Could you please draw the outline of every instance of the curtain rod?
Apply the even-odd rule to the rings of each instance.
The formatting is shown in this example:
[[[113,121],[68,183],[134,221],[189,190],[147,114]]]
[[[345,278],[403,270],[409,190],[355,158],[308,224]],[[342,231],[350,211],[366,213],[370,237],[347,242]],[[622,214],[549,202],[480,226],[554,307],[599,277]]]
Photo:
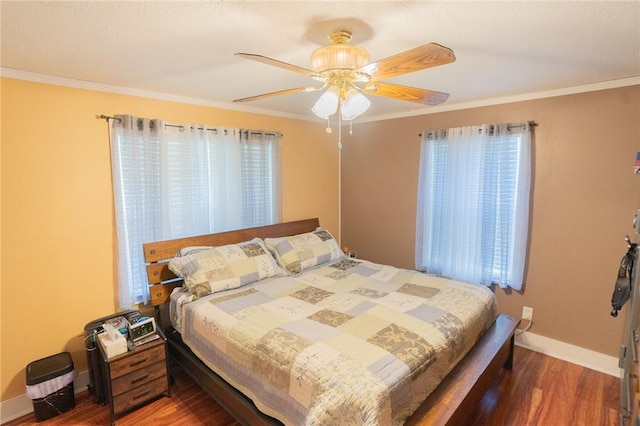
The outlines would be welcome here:
[[[104,119],[108,121],[112,119],[122,122],[122,120],[120,117],[116,117],[104,115],[100,115],[95,117],[99,119]],[[254,135],[257,134],[261,134],[262,132],[246,130],[240,130],[241,132]],[[182,125],[169,124],[165,123],[165,127],[171,127],[184,129],[184,126]],[[270,136],[277,136],[277,133],[269,132],[264,132],[265,135]],[[217,129],[213,128],[206,130],[217,132]],[[197,130],[203,130],[203,127],[198,127]],[[225,128],[225,134],[229,133]]]
[[[245,133],[249,134],[254,135],[262,134],[263,132],[246,130],[240,130],[241,133]],[[165,127],[171,127],[184,129],[184,125],[166,124],[165,123]],[[277,136],[277,134],[272,132],[264,132],[264,133],[265,135],[270,136]],[[210,131],[217,132],[217,129],[213,128],[209,128],[211,129],[205,129]],[[202,130],[205,128],[201,127],[197,127],[198,130]],[[226,128],[225,130],[225,134],[228,134],[228,130]]]
[[[534,127],[538,126],[538,123],[534,121],[529,121],[526,123],[528,123],[530,127]],[[523,125],[511,124],[506,125],[509,127],[523,127]],[[422,133],[419,133],[418,136],[421,137],[422,137]]]
[[[118,117],[109,116],[105,115],[99,115],[95,117],[99,119],[104,119],[107,121],[111,120],[112,119],[118,120],[118,121],[122,122],[122,119]]]

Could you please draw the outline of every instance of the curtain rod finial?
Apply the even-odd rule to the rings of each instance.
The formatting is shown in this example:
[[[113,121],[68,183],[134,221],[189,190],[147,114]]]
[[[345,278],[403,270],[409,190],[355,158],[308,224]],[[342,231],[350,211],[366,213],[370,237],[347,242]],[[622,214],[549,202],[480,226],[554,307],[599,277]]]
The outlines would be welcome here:
[[[122,122],[122,118],[118,117],[107,116],[107,115],[102,114],[100,115],[96,115],[96,118],[99,119],[103,119],[107,121],[112,120],[110,119],[115,119],[119,121],[120,123]]]

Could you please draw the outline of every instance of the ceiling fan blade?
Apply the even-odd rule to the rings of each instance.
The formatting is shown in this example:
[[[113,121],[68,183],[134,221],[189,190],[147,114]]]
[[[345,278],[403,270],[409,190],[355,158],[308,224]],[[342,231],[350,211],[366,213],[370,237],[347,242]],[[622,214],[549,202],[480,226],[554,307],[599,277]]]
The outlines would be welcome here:
[[[290,89],[274,92],[267,93],[249,97],[234,100],[233,102],[244,102],[267,98],[277,96],[298,93],[304,92],[308,92],[322,90],[324,86],[320,87],[303,87]]]
[[[364,66],[356,70],[358,72],[363,72],[371,76],[373,81],[377,81],[404,74],[432,67],[446,64],[455,61],[455,56],[452,50],[436,43],[430,43],[392,56]]]
[[[235,53],[236,56],[238,56],[277,67],[304,75],[316,80],[324,82],[327,81],[327,77],[323,75],[310,70],[277,60],[260,55],[255,54],[241,53]]]
[[[418,103],[431,106],[436,106],[448,99],[449,93],[440,92],[395,84],[375,81],[367,83],[360,88],[362,92],[366,94],[390,98]]]

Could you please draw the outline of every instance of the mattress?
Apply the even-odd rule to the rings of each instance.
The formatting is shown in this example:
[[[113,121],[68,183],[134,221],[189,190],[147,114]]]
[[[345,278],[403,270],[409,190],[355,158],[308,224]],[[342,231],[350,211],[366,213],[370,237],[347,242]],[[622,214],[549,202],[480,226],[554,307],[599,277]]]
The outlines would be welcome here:
[[[407,419],[465,355],[494,321],[496,314],[495,296],[488,288],[361,260],[344,258],[334,263],[308,270],[298,275],[270,278],[242,287],[217,293],[192,301],[187,292],[175,291],[171,299],[171,320],[183,340],[206,365],[251,399],[260,410],[288,425],[400,425]]]

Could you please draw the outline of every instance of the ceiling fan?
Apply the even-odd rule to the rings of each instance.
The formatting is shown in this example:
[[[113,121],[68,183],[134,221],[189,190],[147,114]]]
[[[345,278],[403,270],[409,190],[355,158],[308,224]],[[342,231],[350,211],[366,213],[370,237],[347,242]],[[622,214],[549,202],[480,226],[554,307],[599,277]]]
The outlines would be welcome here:
[[[373,63],[369,63],[369,53],[363,48],[349,43],[352,33],[346,30],[337,30],[328,35],[332,44],[318,48],[311,55],[311,70],[260,55],[236,52],[237,56],[274,66],[301,74],[323,83],[321,87],[300,87],[238,99],[233,102],[243,102],[296,93],[326,90],[311,110],[318,116],[325,119],[332,115],[340,108],[340,117],[344,120],[351,120],[365,112],[371,104],[364,94],[403,100],[433,106],[448,100],[450,94],[380,81],[389,78],[449,63],[455,61],[453,50],[435,43],[426,44]]]

